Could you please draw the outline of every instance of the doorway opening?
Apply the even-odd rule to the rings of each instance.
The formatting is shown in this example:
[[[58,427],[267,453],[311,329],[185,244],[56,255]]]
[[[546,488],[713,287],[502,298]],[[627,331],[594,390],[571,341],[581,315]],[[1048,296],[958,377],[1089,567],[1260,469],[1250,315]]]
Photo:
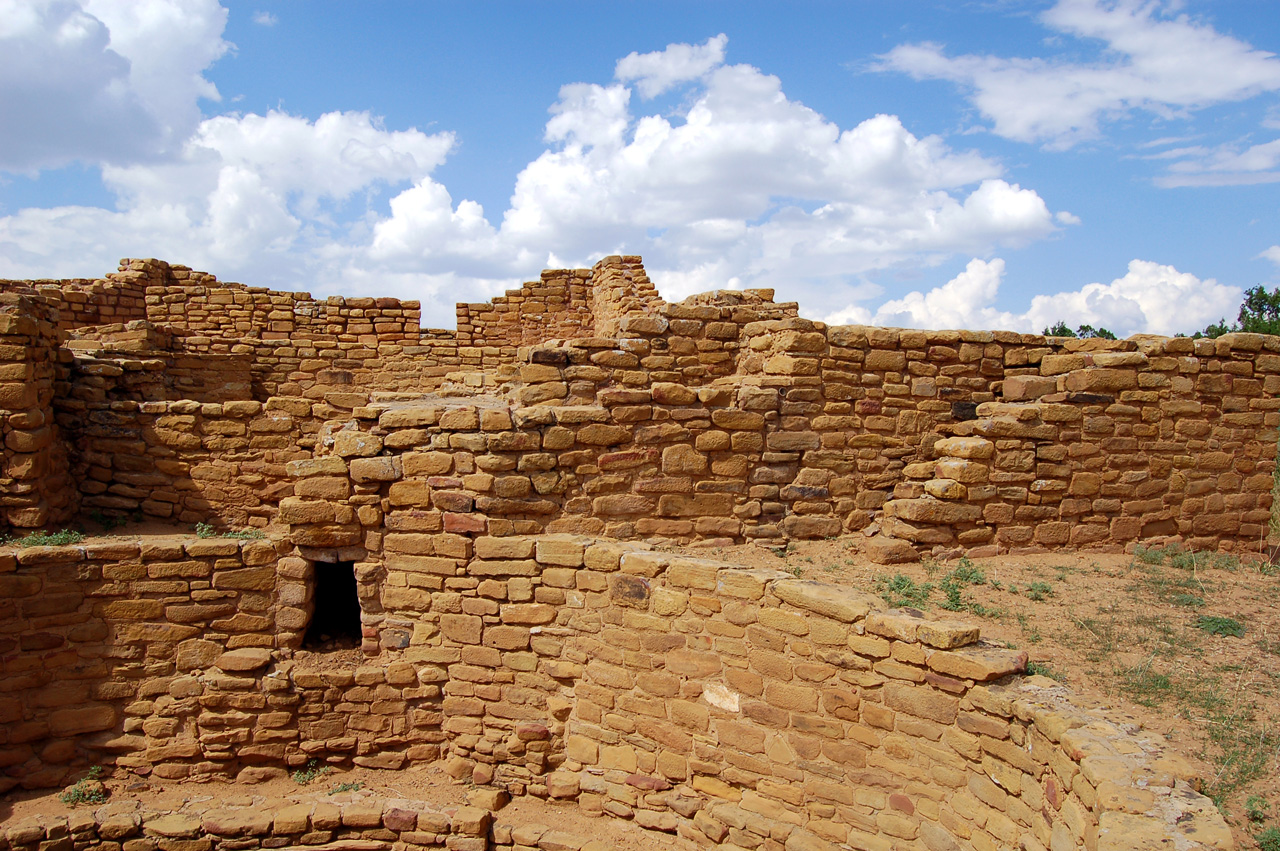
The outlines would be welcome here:
[[[349,561],[314,562],[315,591],[313,612],[303,639],[303,648],[311,650],[333,650],[359,647],[362,639],[360,606],[353,562]]]

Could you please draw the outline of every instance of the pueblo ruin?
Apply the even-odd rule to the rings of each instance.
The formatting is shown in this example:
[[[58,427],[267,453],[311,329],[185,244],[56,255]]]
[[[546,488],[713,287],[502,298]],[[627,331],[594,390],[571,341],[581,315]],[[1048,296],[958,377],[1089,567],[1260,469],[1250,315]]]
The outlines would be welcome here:
[[[767,290],[720,291],[666,303],[635,256],[608,256],[591,269],[555,270],[487,304],[458,304],[457,332],[421,329],[416,301],[312,296],[233,284],[161,260],[125,260],[102,280],[0,281],[0,530],[10,535],[125,517],[165,523],[184,534],[0,549],[0,791],[62,787],[94,765],[166,780],[258,780],[314,763],[395,770],[435,763],[459,781],[615,817],[707,847],[808,851],[835,849],[1019,849],[1234,848],[1215,806],[1195,791],[1192,765],[1159,740],[1026,669],[1027,654],[983,641],[976,626],[888,607],[871,593],[654,547],[865,536],[864,555],[877,563],[1075,548],[1117,552],[1142,541],[1232,552],[1255,550],[1269,528],[1280,401],[1280,338],[1238,333],[1216,338],[1065,339],[1007,332],[897,330],[810,322]],[[391,800],[190,816],[107,807],[0,827],[2,851],[205,851],[255,848],[592,850],[602,843],[549,830],[508,829],[484,806],[443,814]],[[351,637],[356,664],[299,651],[315,632]]]

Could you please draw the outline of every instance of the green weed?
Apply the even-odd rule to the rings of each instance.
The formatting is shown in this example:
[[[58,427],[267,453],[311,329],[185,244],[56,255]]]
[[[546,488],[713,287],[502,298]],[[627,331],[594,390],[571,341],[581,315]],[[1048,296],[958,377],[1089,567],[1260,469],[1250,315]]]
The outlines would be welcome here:
[[[1140,665],[1128,668],[1117,668],[1115,672],[1120,680],[1122,690],[1135,702],[1149,707],[1153,707],[1171,694],[1174,685],[1169,677],[1152,670],[1150,666],[1152,659],[1148,660]]]
[[[220,531],[208,523],[196,523],[195,532],[198,538],[206,539],[211,538],[226,538],[246,540],[260,540],[266,538],[266,534],[260,530],[249,528],[245,529]]]
[[[76,544],[82,542],[85,537],[82,532],[64,529],[56,532],[33,532],[22,537],[6,536],[0,540],[0,544],[12,545],[17,547],[60,546]]]
[[[355,781],[357,782],[345,782],[334,785],[329,792],[330,795],[353,791],[358,791],[364,787],[363,782]]]
[[[1270,803],[1260,795],[1250,795],[1246,801],[1246,817],[1252,822],[1262,822],[1269,818]]]
[[[1054,594],[1052,587],[1048,583],[1041,581],[1031,582],[1027,589],[1027,597],[1036,602],[1041,602]]]
[[[316,759],[310,759],[304,768],[296,770],[290,775],[292,780],[300,786],[304,786],[323,776],[332,772],[332,767],[328,766],[320,766]]]
[[[879,576],[876,580],[876,590],[889,606],[893,608],[906,606],[919,608],[926,605],[933,588],[932,583],[917,583],[909,577],[903,574],[896,574],[892,577]]]
[[[962,557],[956,567],[941,579],[939,586],[945,595],[945,599],[939,606],[945,610],[952,611],[965,611],[982,616],[995,616],[999,610],[990,609],[975,601],[965,600],[963,592],[965,587],[985,584],[987,580],[984,571],[970,562],[967,557]]]
[[[1195,626],[1203,631],[1212,635],[1243,637],[1245,630],[1244,623],[1229,617],[1214,615],[1201,615],[1196,619]]]
[[[1260,851],[1280,851],[1280,828],[1273,826],[1255,835],[1254,838],[1258,845]]]
[[[1063,683],[1064,679],[1061,674],[1046,663],[1032,661],[1027,664],[1026,674],[1031,675],[1037,675],[1046,677]]]
[[[65,805],[72,806],[83,804],[98,804],[105,803],[107,799],[106,792],[99,781],[103,773],[102,766],[94,766],[89,769],[86,776],[58,796],[60,801]]]

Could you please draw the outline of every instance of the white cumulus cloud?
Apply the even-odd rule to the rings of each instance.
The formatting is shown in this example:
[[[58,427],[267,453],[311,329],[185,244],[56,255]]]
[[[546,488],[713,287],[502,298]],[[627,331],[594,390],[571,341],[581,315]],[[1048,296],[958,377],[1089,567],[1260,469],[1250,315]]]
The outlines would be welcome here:
[[[1163,118],[1280,89],[1280,57],[1220,32],[1185,14],[1176,14],[1181,4],[1156,0],[1060,0],[1040,17],[1046,26],[1075,38],[1101,41],[1107,48],[1097,60],[1017,58],[970,54],[950,57],[943,46],[934,43],[902,44],[881,57],[881,68],[904,72],[916,78],[949,80],[969,89],[974,105],[992,122],[995,133],[1023,142],[1046,142],[1052,147],[1067,147],[1100,134],[1100,124],[1140,109]]]
[[[1170,334],[1193,332],[1236,312],[1243,296],[1241,289],[1179,271],[1172,266],[1138,259],[1129,262],[1126,274],[1106,284],[1093,282],[1073,291],[1034,296],[1025,312],[1002,311],[994,306],[1006,270],[1003,259],[985,260],[974,258],[958,276],[927,292],[916,291],[886,302],[873,311],[856,303],[828,315],[825,320],[834,324],[867,324],[928,329],[998,329],[1037,333],[1061,320],[1073,328],[1083,325],[1102,326],[1122,337],[1137,333]]]
[[[652,98],[668,90],[676,84],[698,79],[712,69],[722,64],[728,39],[723,33],[709,39],[703,45],[673,44],[661,51],[642,54],[634,52],[618,61],[615,70],[615,78],[623,82],[634,82],[643,98]]]
[[[328,113],[313,121],[272,111],[266,115],[221,116],[203,121],[173,162],[102,168],[104,180],[119,200],[118,210],[83,207],[23,210],[0,220],[0,254],[11,268],[28,276],[69,275],[108,269],[121,256],[159,256],[207,269],[225,277],[243,275],[255,283],[298,286],[340,245],[346,253],[370,240],[366,222],[336,223],[332,206],[374,186],[426,181],[455,143],[452,134],[384,130],[366,113]]]
[[[220,38],[227,12],[214,0],[0,0],[0,135],[0,170],[31,171],[74,163],[122,163],[155,158],[178,147],[200,121],[199,98],[217,100],[217,90],[201,73],[230,47]]]
[[[867,274],[932,266],[958,255],[978,255],[1043,238],[1076,217],[1051,210],[1035,190],[1008,181],[1000,162],[909,132],[895,115],[874,115],[846,129],[786,95],[780,80],[752,66],[725,64],[726,38],[717,36],[700,45],[678,45],[621,59],[613,82],[564,85],[545,125],[546,149],[518,174],[507,210],[490,217],[476,202],[456,197],[432,175],[457,143],[453,134],[389,129],[365,112],[334,112],[311,119],[282,112],[216,115],[195,122],[161,160],[138,154],[121,162],[99,151],[104,186],[115,195],[114,208],[25,209],[0,219],[0,256],[8,276],[84,275],[109,270],[120,256],[160,256],[253,284],[327,292],[373,292],[423,300],[426,325],[451,325],[453,300],[483,300],[547,265],[588,265],[607,253],[640,253],[669,298],[714,287],[777,286],[813,316],[865,295]],[[156,61],[123,59],[117,70],[142,116],[155,104],[182,97],[174,113],[187,114],[215,93],[198,74],[221,51],[224,14],[205,15],[212,32],[173,73],[172,88],[159,93]],[[85,0],[80,19],[104,57],[117,46],[137,56],[140,34],[164,29],[180,0],[159,0],[107,15],[105,0]],[[660,114],[635,107],[639,98],[675,88],[681,93],[679,109]],[[55,32],[38,16],[19,24],[52,44]],[[75,91],[95,93],[90,81],[80,80]]]

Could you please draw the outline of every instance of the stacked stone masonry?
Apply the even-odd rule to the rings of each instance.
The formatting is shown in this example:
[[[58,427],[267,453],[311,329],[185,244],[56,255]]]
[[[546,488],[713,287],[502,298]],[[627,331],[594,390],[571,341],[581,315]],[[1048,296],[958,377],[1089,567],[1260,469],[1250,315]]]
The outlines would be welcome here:
[[[26,548],[5,556],[4,738],[0,751],[8,786],[58,785],[87,764],[109,764],[166,779],[251,778],[309,761],[392,769],[444,759],[445,770],[459,779],[566,802],[711,846],[791,848],[1124,848],[1160,836],[1187,848],[1232,848],[1230,834],[1212,803],[1194,791],[1192,766],[1116,712],[1081,707],[1053,680],[1023,676],[1026,654],[985,644],[974,627],[883,608],[876,597],[783,574],[648,550],[641,545],[562,535],[480,537],[472,554],[455,558],[390,556],[357,564],[366,636],[383,650],[355,670],[291,659],[310,613],[308,559],[279,555],[285,544],[219,539]]]
[[[460,488],[499,512],[471,508],[472,524],[505,520],[523,498],[523,524],[612,536],[742,540],[828,537],[857,529],[875,533],[873,552],[888,560],[925,550],[999,552],[1062,546],[1116,548],[1149,538],[1180,540],[1196,548],[1252,549],[1264,535],[1271,509],[1280,366],[1280,339],[1239,333],[1214,340],[1138,337],[1123,341],[1069,340],[1003,332],[932,332],[823,325],[803,319],[765,290],[713,292],[672,305],[659,299],[636,257],[611,257],[589,270],[557,270],[487,306],[461,305],[458,332],[419,330],[417,304],[389,299],[326,299],[246,287],[158,261],[128,261],[101,282],[11,282],[4,311],[14,338],[5,348],[12,389],[4,402],[8,525],[34,529],[83,510],[269,525],[288,486],[279,468],[289,460],[331,454],[333,435],[354,429],[388,441],[379,457],[426,449],[453,454],[451,473],[468,477]],[[383,412],[417,401],[459,422],[487,414],[484,427],[396,426]],[[982,447],[982,458],[945,455],[957,439]],[[201,479],[211,467],[186,462],[187,452],[208,453],[219,480]],[[256,503],[227,481],[265,490]],[[64,470],[72,470],[79,487],[66,488]],[[541,499],[503,495],[527,488]],[[161,402],[182,409],[161,417]]]
[[[504,825],[499,814],[474,806],[439,808],[422,801],[399,799],[332,800],[314,803],[305,802],[274,807],[264,800],[260,806],[228,806],[177,812],[159,810],[137,800],[114,802],[93,809],[79,810],[67,816],[24,819],[0,828],[0,851],[34,851],[50,847],[97,848],[143,848],[170,851],[241,851],[263,848],[306,847],[329,851],[389,851],[406,848],[445,848],[456,851],[608,851],[612,845],[540,824]]]
[[[659,297],[637,257],[607,257],[590,270],[556,270],[486,305],[459,305],[457,331],[421,330],[417,302],[270,292],[153,260],[128,260],[103,280],[0,282],[0,532],[126,517],[264,529],[268,540],[163,540],[20,549],[0,555],[0,786],[51,787],[93,762],[174,779],[248,776],[310,761],[391,769],[443,759],[456,777],[559,800],[712,845],[759,848],[1120,848],[1137,831],[1165,831],[1190,847],[1230,847],[1217,815],[1189,786],[1186,766],[1112,714],[1078,708],[1051,682],[1020,677],[1021,657],[979,643],[974,629],[879,611],[874,600],[796,580],[651,552],[626,540],[722,543],[868,534],[867,554],[884,562],[942,553],[1032,552],[1061,546],[1118,550],[1144,540],[1247,553],[1264,538],[1271,515],[1280,385],[1280,338],[1069,340],[1017,333],[836,327],[804,319],[769,290],[720,291],[669,304]],[[353,564],[364,664],[348,669],[298,651],[314,611],[317,565]]]

